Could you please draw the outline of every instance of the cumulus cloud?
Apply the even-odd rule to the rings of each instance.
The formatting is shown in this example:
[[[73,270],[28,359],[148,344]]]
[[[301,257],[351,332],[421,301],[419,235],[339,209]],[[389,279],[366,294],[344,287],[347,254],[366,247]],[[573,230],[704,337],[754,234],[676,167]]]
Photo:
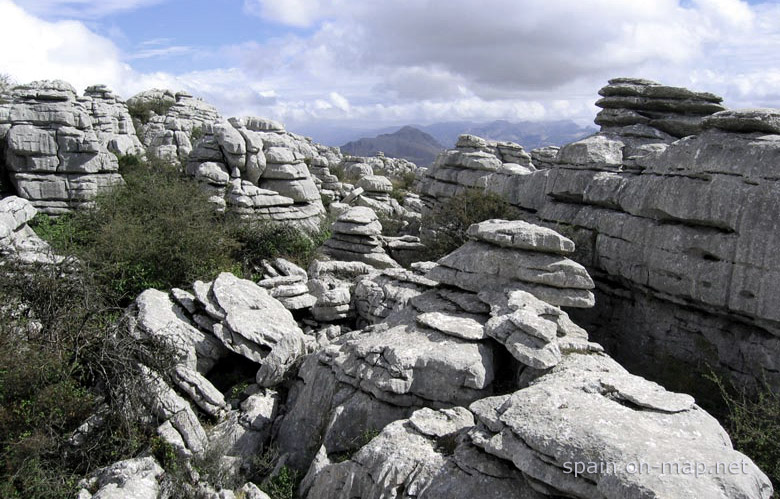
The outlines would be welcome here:
[[[127,65],[121,62],[120,51],[111,41],[90,31],[85,25],[77,21],[46,22],[29,14],[8,0],[0,0],[0,19],[3,19],[3,28],[0,32],[0,44],[6,48],[0,55],[0,72],[8,73],[21,82],[39,79],[62,79],[68,81],[80,90],[91,83],[102,82],[115,86],[120,86],[131,70]]]
[[[258,22],[274,23],[277,36],[236,45],[210,48],[222,66],[176,74],[166,71],[139,73],[125,63],[140,59],[185,56],[190,49],[171,40],[153,40],[124,55],[109,41],[76,22],[47,23],[15,7],[9,0],[0,0],[0,15],[12,30],[0,34],[0,41],[36,40],[0,56],[0,72],[9,72],[21,80],[45,77],[67,78],[82,89],[85,84],[105,81],[126,97],[145,88],[162,87],[187,90],[217,105],[224,114],[257,114],[279,119],[293,126],[313,121],[376,125],[458,120],[577,118],[588,122],[595,114],[596,91],[609,77],[640,76],[726,95],[728,105],[780,105],[780,5],[769,3],[752,5],[740,0],[655,0],[651,2],[627,2],[623,0],[491,0],[483,3],[470,0],[359,0],[244,0],[244,10],[258,17]],[[130,6],[139,7],[162,0],[105,1],[71,0],[46,0],[23,3],[75,8],[93,15]],[[40,40],[27,34],[41,32]]]

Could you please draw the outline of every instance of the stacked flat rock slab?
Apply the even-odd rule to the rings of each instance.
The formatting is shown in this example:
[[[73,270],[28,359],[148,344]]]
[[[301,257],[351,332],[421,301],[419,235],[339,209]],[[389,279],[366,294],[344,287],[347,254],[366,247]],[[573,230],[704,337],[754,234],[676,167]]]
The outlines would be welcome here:
[[[722,98],[713,94],[704,92],[696,92],[680,87],[672,87],[644,79],[618,78],[609,81],[608,85],[602,88],[598,93],[603,97],[595,103],[601,110],[594,121],[604,129],[637,125],[648,125],[678,138],[702,132],[704,117],[726,109],[721,104]]]
[[[474,187],[485,187],[489,178],[498,171],[514,174],[523,174],[535,171],[530,155],[525,152],[522,146],[514,143],[490,141],[471,135],[460,135],[455,149],[446,151],[439,155],[433,165],[426,171],[421,183],[421,192],[424,202],[429,206],[463,193]]]
[[[151,111],[151,115],[145,124],[140,124],[137,131],[140,140],[147,149],[147,153],[152,157],[168,161],[185,163],[189,154],[193,149],[194,136],[203,131],[204,127],[221,119],[215,107],[185,92],[175,93],[169,90],[152,89],[140,93],[127,100],[128,105],[140,107],[152,103],[164,103],[169,107],[164,115],[159,115]]]
[[[84,93],[84,102],[92,119],[93,126],[101,143],[110,151],[119,155],[129,155],[144,156],[145,148],[137,136],[135,127],[125,102],[104,85],[94,85],[87,88]]]
[[[394,268],[375,272],[364,277],[357,283],[352,297],[353,303],[359,317],[367,324],[376,324],[386,319],[391,313],[400,311],[408,306],[413,298],[434,287],[437,283],[412,271]]]
[[[307,497],[387,496],[389,493],[400,497],[451,497],[481,487],[482,494],[510,494],[511,497],[627,497],[641,490],[637,497],[673,496],[674,486],[660,472],[629,477],[626,474],[577,475],[563,472],[567,463],[603,460],[606,462],[627,463],[645,457],[662,463],[697,461],[714,468],[722,459],[745,464],[745,475],[710,478],[700,482],[693,476],[676,478],[676,486],[689,492],[690,497],[770,497],[771,487],[766,477],[744,456],[733,450],[719,423],[695,405],[692,396],[667,392],[661,386],[630,374],[588,341],[588,333],[573,323],[561,309],[503,283],[474,290],[442,284],[410,297],[406,306],[388,315],[385,322],[345,335],[305,362],[299,374],[303,379],[291,412],[280,425],[280,443],[292,453],[290,463],[297,466],[311,461],[301,491]],[[472,226],[469,234],[484,243],[521,254],[530,250],[557,256],[575,250],[571,241],[547,229],[522,222],[490,221]],[[510,395],[487,397],[499,373],[498,359],[509,353],[519,367]],[[340,462],[340,453],[355,451],[349,448],[360,428],[385,428],[348,461]],[[486,273],[494,266],[488,257],[483,260]],[[633,420],[642,428],[642,433],[630,429]],[[616,432],[613,423],[626,426]],[[502,360],[501,369],[513,364]],[[373,275],[364,280],[379,282]],[[396,298],[388,294],[388,305]]]
[[[379,269],[395,267],[399,267],[398,263],[386,254],[381,237],[382,227],[375,212],[367,207],[354,207],[341,214],[332,226],[332,235],[324,244],[323,252],[328,256],[336,260],[363,262]]]
[[[567,231],[578,243],[577,259],[597,278],[597,303],[595,311],[577,315],[580,322],[595,325],[591,333],[622,362],[645,375],[659,375],[655,366],[671,358],[680,363],[681,371],[698,375],[696,366],[715,361],[741,384],[755,385],[765,378],[774,386],[780,386],[780,322],[777,284],[778,266],[768,250],[776,245],[780,207],[776,192],[779,177],[771,165],[777,164],[780,153],[778,111],[749,109],[718,112],[695,118],[702,124],[698,134],[680,139],[649,124],[604,127],[602,132],[554,150],[533,152],[535,171],[499,170],[478,178],[467,187],[486,189],[522,209],[529,221]],[[423,201],[430,206],[447,199],[451,193],[437,190],[430,175],[423,186]],[[645,88],[646,99],[674,100],[660,94],[670,87],[625,82],[609,86]],[[677,90],[676,102],[682,103],[702,93]],[[715,110],[716,98],[704,95],[700,98]],[[473,169],[458,167],[461,176],[472,175]],[[454,155],[464,149],[460,147],[448,153]]]
[[[497,368],[496,357],[518,371],[545,369],[559,361],[563,351],[600,351],[599,346],[588,343],[586,333],[571,322],[566,314],[557,307],[541,302],[528,293],[502,291],[500,281],[476,290],[450,286],[408,271],[392,270],[364,277],[354,292],[356,306],[368,323],[385,316],[385,320],[361,331],[342,335],[304,363],[299,374],[303,381],[295,403],[280,429],[280,445],[289,450],[296,466],[305,467],[318,451],[329,456],[347,449],[361,428],[379,428],[422,407],[436,408],[469,403],[492,393]],[[572,242],[528,225],[531,235],[516,238],[516,243],[564,251],[573,249]],[[492,233],[492,239],[501,239],[499,229],[481,226],[479,234]],[[431,265],[417,265],[415,270],[432,272]],[[485,261],[485,269],[490,270],[490,261]],[[513,232],[502,225],[503,232]],[[552,326],[553,338],[547,335]],[[514,247],[507,251],[522,252]]]
[[[277,258],[272,261],[263,262],[263,279],[259,281],[258,285],[268,290],[272,296],[278,300],[289,310],[298,310],[310,308],[316,303],[316,297],[308,292],[308,276],[306,271],[293,263],[281,258]]]
[[[491,220],[470,226],[467,233],[472,240],[454,252],[439,260],[438,265],[426,275],[431,279],[469,291],[476,292],[491,288],[526,291],[540,299],[557,306],[586,308],[594,306],[594,296],[591,290],[596,287],[584,267],[562,255],[574,252],[574,243],[549,229],[518,221]]]
[[[212,199],[217,205],[250,218],[257,218],[283,223],[292,223],[304,229],[312,231],[318,230],[324,211],[319,191],[305,162],[319,154],[310,143],[299,137],[284,131],[280,124],[259,118],[245,117],[203,125],[204,136],[190,155],[186,169],[187,173],[199,180],[212,195]]]
[[[63,260],[55,254],[49,245],[41,239],[28,224],[38,212],[29,201],[15,196],[0,199],[0,256],[12,258],[23,263],[57,263]]]
[[[345,156],[338,167],[349,177],[359,178],[365,175],[383,175],[390,178],[401,179],[406,175],[411,173],[416,174],[424,169],[419,167],[414,163],[405,159],[399,158],[390,158],[380,152],[376,155],[371,157]],[[353,165],[362,165],[357,167],[353,167]]]
[[[10,92],[10,102],[0,106],[0,168],[9,179],[17,195],[28,200],[39,210],[48,214],[61,214],[91,202],[97,193],[121,183],[116,156],[102,144],[95,129],[88,105],[92,101],[79,98],[71,85],[61,81],[40,81],[16,87]]]
[[[308,284],[309,291],[317,299],[312,309],[312,314],[315,320],[325,322],[343,321],[354,314],[351,297],[356,284],[362,277],[376,271],[374,267],[362,262],[324,261],[315,260],[309,268],[308,273],[310,277]]]

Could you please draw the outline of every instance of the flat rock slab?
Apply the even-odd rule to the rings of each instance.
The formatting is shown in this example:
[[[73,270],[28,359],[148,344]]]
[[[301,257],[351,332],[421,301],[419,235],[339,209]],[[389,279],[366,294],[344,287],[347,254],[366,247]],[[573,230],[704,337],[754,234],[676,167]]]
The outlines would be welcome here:
[[[574,242],[551,229],[528,223],[520,220],[512,221],[494,219],[471,225],[467,231],[467,235],[471,238],[504,247],[559,254],[571,254],[575,248]]]
[[[417,323],[422,326],[431,328],[448,335],[469,340],[479,340],[487,337],[484,327],[484,322],[481,322],[474,317],[458,314],[435,312],[419,314],[416,318]]]

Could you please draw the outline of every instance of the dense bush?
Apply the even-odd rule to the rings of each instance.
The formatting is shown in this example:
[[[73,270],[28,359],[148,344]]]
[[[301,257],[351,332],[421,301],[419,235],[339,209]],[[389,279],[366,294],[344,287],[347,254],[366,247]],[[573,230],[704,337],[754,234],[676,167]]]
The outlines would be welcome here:
[[[329,227],[331,221],[326,219],[321,225],[319,232],[315,234],[308,234],[294,227],[261,221],[250,222],[232,219],[229,224],[232,228],[231,233],[237,243],[237,248],[233,251],[233,255],[244,275],[250,277],[260,272],[262,260],[283,257],[306,269],[314,258],[316,250],[330,235]]]
[[[221,271],[233,269],[235,263],[231,255],[239,246],[231,235],[231,228],[207,200],[207,196],[195,181],[185,178],[175,168],[140,163],[124,175],[125,184],[97,198],[95,207],[52,221],[40,216],[33,225],[39,235],[48,240],[60,251],[73,254],[95,274],[108,298],[114,303],[125,304],[146,288],[166,289],[175,286],[187,286],[194,280],[211,278]]]
[[[132,101],[128,105],[128,110],[135,123],[146,124],[155,115],[164,116],[175,103],[174,101],[162,98]]]
[[[517,219],[520,214],[519,210],[497,195],[476,189],[472,189],[457,195],[438,205],[422,218],[421,237],[422,241],[427,247],[426,258],[430,260],[436,260],[453,251],[465,243],[467,239],[466,232],[471,224],[490,219]]]
[[[91,275],[83,269],[75,273],[73,261],[57,266],[18,267],[11,261],[3,260],[0,276],[0,426],[0,497],[40,498],[74,497],[78,480],[94,469],[133,455],[145,444],[152,429],[140,426],[134,410],[141,407],[137,391],[140,382],[137,359],[164,374],[172,363],[171,351],[166,345],[137,341],[129,335],[118,310],[106,302]],[[79,443],[70,439],[74,432],[86,419],[99,412],[103,421]]]

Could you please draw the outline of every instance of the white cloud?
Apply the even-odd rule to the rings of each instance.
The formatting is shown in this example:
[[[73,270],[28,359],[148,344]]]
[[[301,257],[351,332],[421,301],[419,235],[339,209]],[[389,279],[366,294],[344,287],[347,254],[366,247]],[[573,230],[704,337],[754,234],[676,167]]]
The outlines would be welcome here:
[[[0,72],[9,73],[18,81],[22,82],[40,79],[62,79],[68,81],[78,89],[83,89],[90,84],[105,83],[119,88],[132,70],[121,61],[119,49],[109,40],[94,33],[78,21],[47,22],[28,14],[8,0],[0,0],[0,19],[3,19],[3,28],[0,32],[0,45],[7,48],[0,53]]]
[[[726,95],[728,105],[780,105],[780,5],[769,3],[751,6],[740,0],[656,0],[652,2],[627,2],[623,0],[490,0],[482,3],[469,0],[398,0],[391,2],[376,0],[245,0],[244,8],[266,20],[296,27],[273,38],[224,47],[207,47],[221,59],[222,67],[176,74],[165,71],[139,74],[126,61],[185,55],[191,49],[161,38],[138,44],[138,52],[124,56],[111,41],[94,33],[78,22],[50,23],[24,13],[8,0],[0,0],[0,17],[8,21],[0,40],[15,48],[0,55],[0,72],[10,72],[20,80],[56,77],[72,81],[78,89],[95,82],[106,82],[125,97],[152,86],[187,90],[217,105],[225,115],[254,114],[282,120],[292,127],[314,121],[376,126],[417,122],[504,119],[514,120],[575,118],[585,122],[593,119],[598,88],[611,76],[640,76]],[[158,0],[122,2],[44,0],[38,4],[82,9],[82,13],[148,5]]]

